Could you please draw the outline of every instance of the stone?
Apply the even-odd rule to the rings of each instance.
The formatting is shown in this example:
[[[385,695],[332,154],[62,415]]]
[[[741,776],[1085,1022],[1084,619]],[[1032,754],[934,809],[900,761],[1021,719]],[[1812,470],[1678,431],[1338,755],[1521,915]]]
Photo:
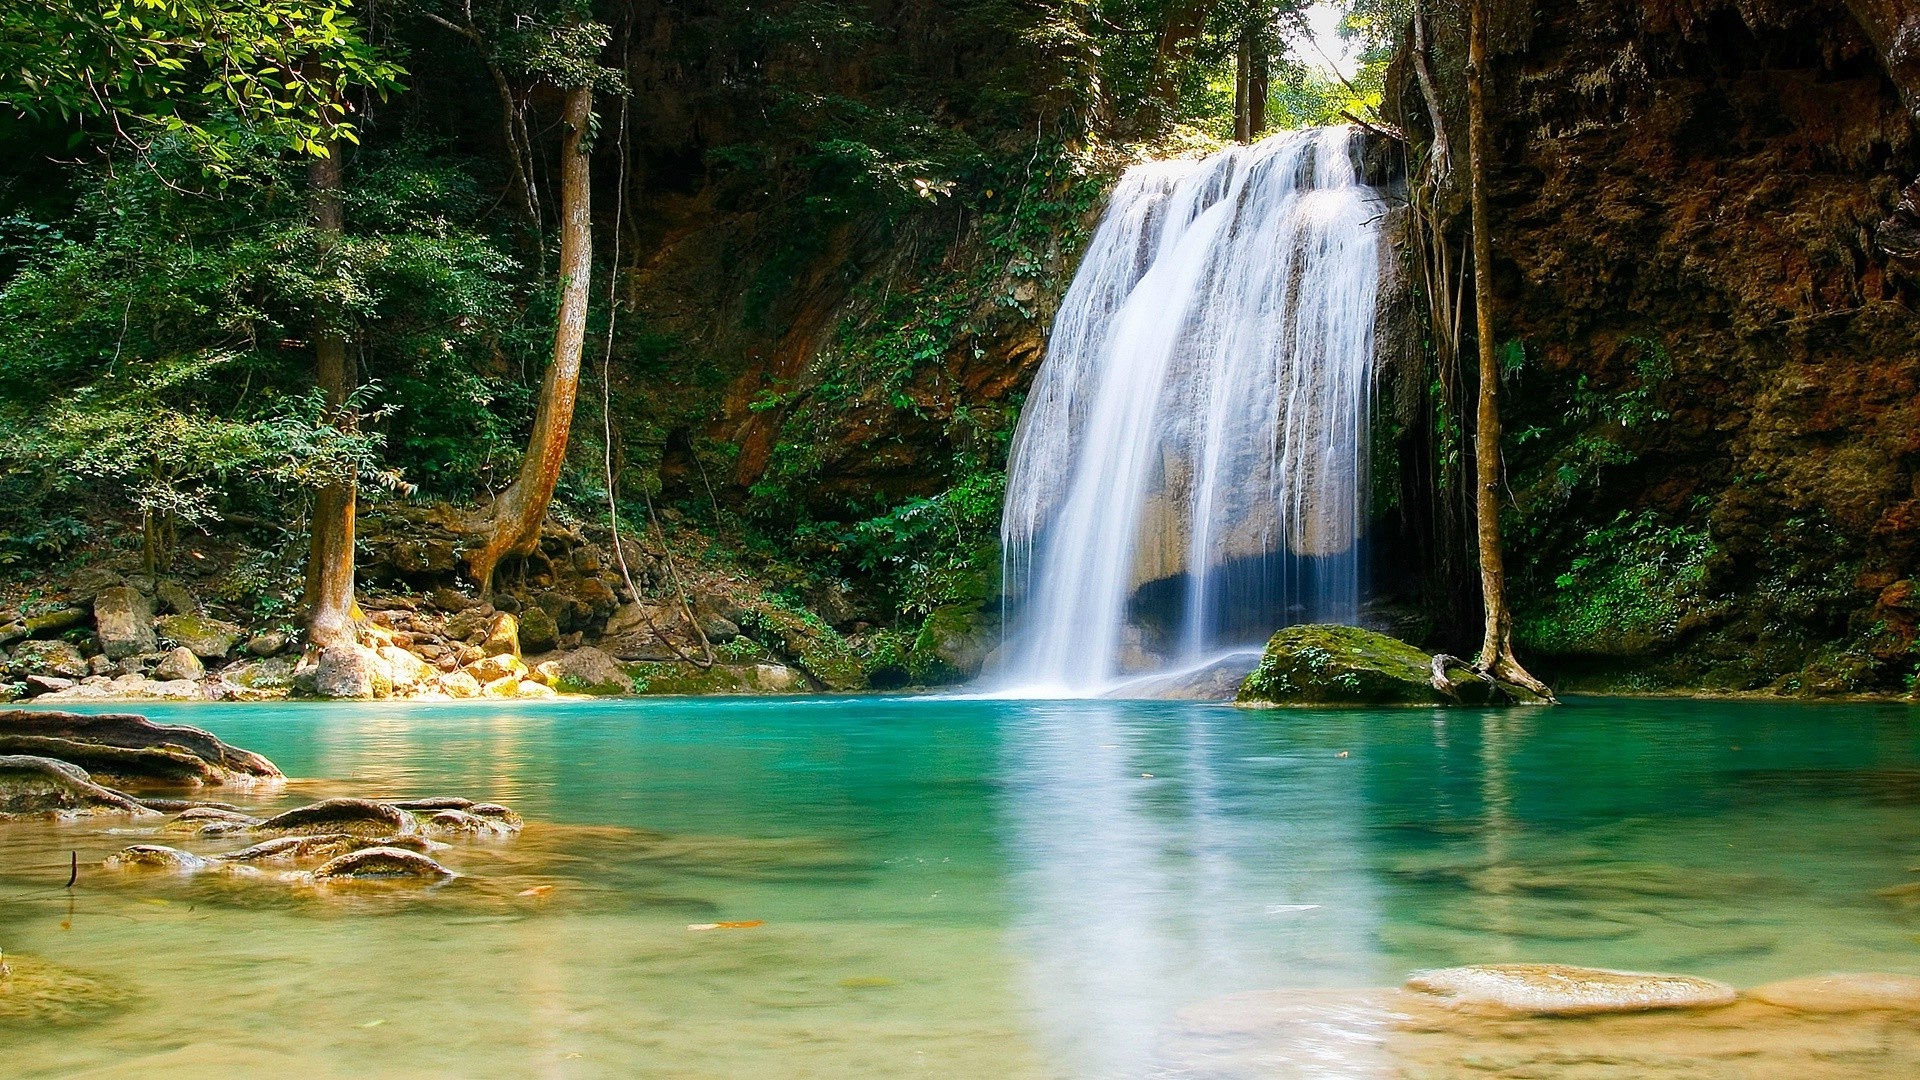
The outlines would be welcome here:
[[[87,667],[90,675],[105,676],[109,677],[116,673],[116,663],[103,654],[97,654],[87,659]]]
[[[584,647],[563,655],[557,663],[557,670],[549,685],[559,692],[600,696],[632,693],[632,679],[614,658],[597,648]]]
[[[96,631],[103,651],[112,659],[120,659],[138,654],[156,651],[159,643],[153,628],[153,615],[148,598],[130,586],[115,586],[102,591],[94,598],[93,609]]]
[[[1236,699],[1241,705],[1422,706],[1527,702],[1540,700],[1523,688],[1494,683],[1456,661],[1444,666],[1450,690],[1443,691],[1434,685],[1434,657],[1397,639],[1356,627],[1322,624],[1286,626],[1271,637],[1259,662],[1243,684]]]
[[[1232,653],[1209,662],[1199,667],[1130,678],[1113,694],[1130,698],[1160,700],[1233,701],[1248,675],[1258,663],[1259,653]]]
[[[279,769],[264,756],[227,744],[207,731],[184,725],[154,723],[141,716],[124,713],[86,714],[45,710],[0,710],[0,735],[48,737],[132,749],[158,748],[188,752],[219,769],[222,782],[229,784],[278,781],[284,778]]]
[[[479,696],[490,698],[511,698],[519,696],[520,679],[512,674],[482,685]]]
[[[0,619],[0,649],[31,637],[31,632],[24,620],[16,618]]]
[[[288,689],[293,685],[298,659],[291,656],[275,656],[231,665],[221,672],[221,680],[225,683],[249,691],[280,691]]]
[[[70,689],[77,684],[73,679],[47,675],[33,674],[26,677],[25,682],[28,692],[32,694],[55,693]]]
[[[381,646],[376,651],[389,670],[394,689],[416,688],[431,683],[437,673],[435,669],[407,650],[396,646]]]
[[[74,679],[84,678],[91,670],[87,660],[76,646],[67,641],[24,641],[14,649],[10,665],[11,670],[20,675],[39,673]]]
[[[1419,971],[1407,978],[1406,989],[1436,997],[1445,1006],[1461,1010],[1513,1016],[1572,1016],[1671,1009],[1713,1008],[1734,1003],[1737,991],[1722,982],[1689,976],[1630,972],[1547,964],[1494,964]]]
[[[102,592],[109,588],[127,585],[127,580],[120,573],[106,566],[95,565],[84,568],[72,576],[69,582],[69,594],[89,605]]]
[[[1742,995],[1747,998],[1804,1013],[1840,1013],[1878,1011],[1920,1012],[1920,979],[1910,975],[1866,973],[1826,975],[1778,981],[1750,989]]]
[[[153,677],[158,680],[198,680],[206,673],[198,655],[188,647],[182,646],[174,649],[154,667]]]
[[[284,651],[288,643],[287,635],[277,631],[267,631],[253,636],[245,643],[245,651],[251,655],[262,658],[274,657]]]
[[[229,825],[247,828],[260,824],[263,819],[237,811],[213,806],[194,806],[181,812],[163,827],[166,831],[181,832],[199,832],[211,825]]]
[[[85,626],[91,617],[88,609],[79,607],[66,607],[27,617],[23,621],[29,636],[40,638],[57,637],[68,630]]]
[[[477,697],[481,692],[482,686],[473,675],[462,669],[441,675],[437,683],[440,691],[452,698],[461,699]]]
[[[432,589],[427,596],[429,603],[440,610],[451,614],[461,612],[478,605],[479,601],[464,595],[452,588],[443,586]]]
[[[323,649],[317,658],[313,675],[315,694],[321,697],[340,699],[362,699],[387,696],[393,689],[392,677],[375,650],[356,644],[340,644]]]
[[[463,641],[479,638],[485,634],[489,620],[493,614],[490,606],[476,602],[451,616],[444,623],[445,634],[451,639]]]
[[[152,870],[185,873],[196,872],[208,866],[208,860],[181,850],[161,845],[137,844],[128,847],[104,860],[103,866],[110,870]]]
[[[908,668],[915,681],[928,685],[969,681],[980,673],[988,656],[998,643],[997,629],[989,618],[974,605],[947,605],[936,609],[926,617],[909,653]]]
[[[551,651],[558,644],[559,628],[553,616],[540,606],[535,605],[527,608],[519,618],[518,643],[523,654],[530,653],[536,654]]]
[[[298,834],[345,833],[353,835],[379,837],[410,834],[417,830],[413,816],[389,804],[356,798],[332,798],[295,809],[265,820],[255,827],[256,832],[268,834]]]
[[[529,679],[520,681],[514,689],[513,696],[518,698],[535,699],[552,699],[558,696],[554,690],[538,682]]]
[[[162,579],[155,584],[154,594],[158,607],[161,611],[183,616],[198,616],[202,610],[198,601],[182,583],[174,579]]]
[[[244,630],[236,625],[198,615],[176,614],[161,617],[156,622],[156,629],[163,640],[188,649],[203,660],[216,660],[226,657],[244,637]]]
[[[0,819],[18,816],[53,816],[102,812],[140,816],[158,815],[125,795],[94,783],[83,768],[56,759],[31,755],[0,755]]]
[[[178,747],[159,745],[130,748],[42,735],[0,734],[0,754],[41,756],[56,759],[83,768],[94,781],[118,788],[156,784],[193,787],[224,784],[226,776],[222,768]]]
[[[520,679],[527,677],[528,671],[523,661],[515,656],[504,654],[484,656],[480,659],[466,666],[466,670],[481,684],[488,684],[504,678]]]
[[[0,1025],[27,1030],[40,1030],[89,1022],[109,1015],[135,998],[133,990],[9,950],[0,959],[6,974],[0,976]]]
[[[506,612],[497,612],[488,623],[484,639],[479,643],[483,653],[489,656],[510,655],[517,659],[522,655],[519,634],[520,621],[514,615]]]
[[[739,627],[725,617],[709,612],[701,612],[698,617],[702,634],[713,644],[725,644],[739,637]]]
[[[339,856],[316,868],[313,873],[315,880],[386,878],[413,878],[440,879],[453,876],[452,872],[431,858],[418,852],[396,847],[371,847]]]
[[[478,815],[465,810],[449,808],[434,813],[420,826],[426,833],[438,835],[505,836],[517,831],[518,826],[509,826],[504,820]]]

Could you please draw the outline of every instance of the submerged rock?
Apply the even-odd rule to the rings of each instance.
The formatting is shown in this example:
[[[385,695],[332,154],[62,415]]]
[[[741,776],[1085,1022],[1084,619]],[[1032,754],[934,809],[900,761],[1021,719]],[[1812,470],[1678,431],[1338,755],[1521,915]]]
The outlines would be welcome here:
[[[93,1019],[129,1001],[134,996],[127,989],[37,958],[8,951],[0,956],[0,1023],[33,1028],[78,1023]]]
[[[1243,684],[1236,699],[1242,705],[1416,706],[1506,704],[1540,700],[1526,689],[1491,680],[1452,658],[1432,656],[1394,638],[1356,627],[1320,624],[1285,627],[1271,637],[1258,664]]]
[[[82,814],[101,812],[146,816],[156,814],[127,796],[94,783],[85,771],[78,766],[47,757],[20,755],[0,755],[0,817]]]
[[[1405,983],[1409,990],[1432,995],[1451,1008],[1520,1016],[1570,1016],[1672,1009],[1712,1008],[1733,1003],[1737,992],[1725,983],[1689,976],[1614,971],[1605,969],[1543,964],[1496,964],[1416,971]]]
[[[281,771],[263,756],[227,744],[206,731],[184,725],[156,724],[139,715],[123,713],[86,714],[32,710],[0,710],[0,735],[47,737],[136,750],[152,748],[190,753],[220,770],[220,782],[231,783],[282,779]]]
[[[318,881],[345,879],[394,878],[439,879],[453,876],[453,872],[426,855],[410,850],[394,847],[370,847],[339,856],[315,869],[312,876]]]
[[[332,798],[282,813],[259,823],[254,829],[259,833],[304,834],[344,833],[365,836],[403,835],[416,831],[416,822],[410,814],[389,804],[355,798]]]
[[[184,851],[162,845],[138,844],[128,847],[106,859],[102,865],[108,870],[157,870],[181,873],[195,872],[207,867],[208,860]]]
[[[1805,1013],[1839,1013],[1877,1011],[1920,1013],[1920,977],[1881,973],[1823,975],[1769,983],[1746,991],[1743,996],[1761,1002]]]
[[[224,784],[226,777],[223,769],[177,747],[155,746],[128,748],[53,737],[0,734],[0,754],[31,755],[57,759],[81,767],[91,776],[124,786],[152,783],[193,787]]]

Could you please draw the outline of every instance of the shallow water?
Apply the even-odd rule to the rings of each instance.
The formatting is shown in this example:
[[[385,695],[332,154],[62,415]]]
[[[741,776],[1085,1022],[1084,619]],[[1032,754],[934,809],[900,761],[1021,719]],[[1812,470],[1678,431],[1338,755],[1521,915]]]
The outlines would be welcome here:
[[[1181,1011],[1243,991],[1392,986],[1417,967],[1517,959],[1680,971],[1747,985],[1815,972],[1920,972],[1920,906],[1874,894],[1920,878],[1920,708],[1588,699],[1542,711],[1254,712],[1180,703],[866,698],[509,704],[146,706],[154,719],[192,723],[272,758],[297,782],[274,796],[218,795],[244,804],[293,805],[323,794],[462,795],[510,803],[531,822],[518,840],[447,853],[464,877],[428,893],[320,895],[269,885],[107,874],[98,861],[138,836],[106,834],[107,822],[0,825],[0,948],[112,982],[132,998],[77,1026],[0,1025],[7,1075],[1062,1077],[1229,1075],[1182,1059]],[[79,886],[64,890],[70,850],[80,852]],[[689,930],[725,921],[761,921],[748,929]]]

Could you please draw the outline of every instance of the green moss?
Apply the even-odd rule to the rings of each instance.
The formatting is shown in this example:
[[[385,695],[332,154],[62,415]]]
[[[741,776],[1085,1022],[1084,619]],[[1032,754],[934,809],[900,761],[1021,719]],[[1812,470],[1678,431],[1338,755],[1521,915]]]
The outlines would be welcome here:
[[[1457,700],[1431,686],[1431,657],[1410,644],[1358,627],[1317,624],[1283,628],[1270,638],[1259,664],[1244,682],[1236,702],[1246,705],[1420,706],[1487,703],[1519,700],[1525,692],[1492,684],[1463,666],[1451,664],[1446,671],[1461,700]]]

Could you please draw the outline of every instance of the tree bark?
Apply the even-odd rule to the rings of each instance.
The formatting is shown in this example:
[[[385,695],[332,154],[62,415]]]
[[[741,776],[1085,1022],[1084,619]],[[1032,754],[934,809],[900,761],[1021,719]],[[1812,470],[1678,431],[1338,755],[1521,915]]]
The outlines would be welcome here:
[[[360,615],[355,599],[355,569],[354,565],[356,480],[350,476],[319,488],[314,498],[304,601],[309,644],[322,648],[354,642]],[[316,314],[313,332],[316,366],[316,383],[326,397],[326,423],[350,432],[357,424],[348,400],[358,378],[336,310],[324,303]],[[308,169],[313,221],[318,241],[318,262],[323,265],[330,259],[343,233],[341,146],[336,139],[328,144],[326,157],[314,158]]]
[[[1444,184],[1452,169],[1451,148],[1446,133],[1441,105],[1431,73],[1431,59],[1425,26],[1426,19],[1422,4],[1418,0],[1414,0],[1411,16],[1413,42],[1412,59],[1417,81],[1427,106],[1433,130],[1433,137],[1430,158],[1436,179]]]
[[[469,574],[484,593],[491,590],[494,571],[503,557],[533,552],[565,458],[577,394],[588,307],[592,246],[590,212],[590,162],[587,143],[593,95],[591,86],[581,85],[568,90],[563,119],[565,130],[559,182],[560,220],[560,299],[552,360],[543,383],[526,454],[516,480],[495,499],[482,529],[485,539],[467,553]]]
[[[1252,44],[1250,28],[1243,28],[1236,50],[1235,93],[1234,109],[1235,141],[1243,144],[1251,141],[1252,135],[1250,110],[1251,100],[1250,79],[1252,64]]]
[[[1270,84],[1270,58],[1267,36],[1263,29],[1250,29],[1250,65],[1247,79],[1248,97],[1248,141],[1259,141],[1267,127],[1266,108]]]
[[[1485,624],[1483,642],[1476,667],[1492,677],[1526,687],[1552,701],[1550,690],[1524,670],[1512,652],[1512,616],[1507,606],[1500,520],[1501,422],[1498,404],[1499,373],[1495,345],[1490,224],[1486,182],[1487,143],[1485,98],[1486,46],[1486,0],[1472,0],[1467,65],[1470,193],[1479,376],[1477,424],[1475,435],[1477,532]]]

